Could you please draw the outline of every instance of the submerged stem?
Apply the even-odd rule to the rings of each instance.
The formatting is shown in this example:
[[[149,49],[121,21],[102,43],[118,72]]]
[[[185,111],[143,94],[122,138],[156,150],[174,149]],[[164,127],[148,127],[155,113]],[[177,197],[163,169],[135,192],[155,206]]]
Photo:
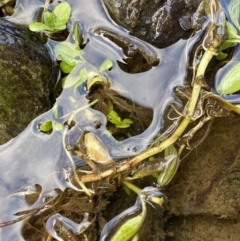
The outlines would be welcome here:
[[[91,106],[97,102],[99,100],[95,100],[93,101],[87,105],[80,108],[72,112],[72,113],[63,131],[62,140],[62,144],[65,152],[72,166],[73,170],[73,174],[74,178],[77,182],[78,184],[87,195],[91,197],[92,195],[92,193],[84,184],[79,178],[79,177],[76,171],[76,167],[74,163],[73,159],[69,151],[67,150],[66,145],[65,138],[66,140],[67,131],[69,130],[69,126],[70,126],[72,121],[76,114],[84,109],[85,109]]]
[[[206,69],[213,56],[214,56],[212,52],[207,50],[204,53],[199,64],[196,75],[193,82],[193,87],[191,97],[187,105],[187,110],[184,117],[182,121],[173,134],[167,139],[158,145],[154,147],[150,148],[138,155],[134,157],[129,161],[127,161],[121,165],[115,168],[115,170],[111,169],[106,170],[100,173],[93,173],[89,175],[84,175],[79,178],[83,182],[88,182],[100,180],[113,174],[114,173],[119,173],[128,170],[144,160],[161,152],[176,142],[183,133],[191,121],[197,104],[203,83],[203,80]]]
[[[202,86],[202,78],[204,75],[207,67],[210,61],[214,55],[209,51],[206,51],[203,56],[200,62],[195,79],[193,84],[193,88],[191,97],[188,103],[187,110],[186,114],[182,121],[173,134],[167,139],[157,146],[149,149],[139,155],[135,157],[131,160],[129,162],[134,166],[143,160],[149,157],[157,154],[161,152],[171,145],[175,143],[185,130],[189,123],[190,123],[194,113],[200,93]]]
[[[141,193],[142,189],[141,189],[135,185],[128,181],[125,180],[121,182],[123,183],[123,184],[133,191],[138,195]],[[148,198],[149,200],[150,201],[160,206],[161,207],[162,207],[165,201],[163,197],[152,196]]]
[[[193,84],[193,88],[191,97],[187,105],[187,110],[185,115],[182,121],[173,134],[167,139],[161,143],[157,146],[150,148],[138,155],[134,157],[129,161],[124,162],[115,169],[109,169],[104,171],[100,173],[93,173],[89,175],[84,175],[79,178],[83,182],[88,182],[100,180],[113,174],[114,173],[119,173],[128,170],[144,160],[161,152],[167,148],[171,145],[174,144],[183,133],[191,121],[198,101],[203,82],[203,77],[205,73],[207,67],[210,61],[214,55],[209,51],[205,51],[205,52],[200,62]]]

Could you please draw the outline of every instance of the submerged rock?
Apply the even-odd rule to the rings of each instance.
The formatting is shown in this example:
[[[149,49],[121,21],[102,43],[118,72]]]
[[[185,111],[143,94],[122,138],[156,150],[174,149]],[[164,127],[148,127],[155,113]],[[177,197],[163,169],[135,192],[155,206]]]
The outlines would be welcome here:
[[[100,27],[93,30],[93,34],[101,35],[106,38],[112,42],[117,46],[122,49],[123,53],[124,53],[125,57],[122,62],[118,61],[117,62],[120,68],[124,71],[130,73],[139,73],[147,71],[153,67],[158,65],[160,60],[158,58],[156,53],[153,49],[137,40],[132,38],[129,38],[129,36],[122,34],[117,33],[107,28]]]
[[[191,29],[191,24],[185,22],[194,22],[193,15],[197,10],[199,5],[203,0],[154,0],[156,1],[148,0],[103,0],[104,3],[110,15],[115,22],[130,31],[133,35],[157,47],[161,48],[166,47],[176,42],[182,38],[188,38],[192,32],[188,30]],[[190,26],[186,28],[186,24]]]
[[[0,19],[0,94],[0,144],[3,144],[15,136],[24,129],[29,122],[37,116],[50,108],[50,104],[48,84],[52,74],[52,61],[46,48],[39,40],[36,34],[32,33],[26,27],[19,26],[4,19]]]

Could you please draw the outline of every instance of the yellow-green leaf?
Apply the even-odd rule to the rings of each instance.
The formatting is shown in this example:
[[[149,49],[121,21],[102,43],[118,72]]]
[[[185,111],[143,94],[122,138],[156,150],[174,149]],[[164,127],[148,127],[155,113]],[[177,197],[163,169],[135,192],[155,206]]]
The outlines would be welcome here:
[[[71,7],[69,3],[67,2],[63,2],[59,4],[54,8],[54,9],[52,13],[57,17],[59,23],[60,21],[61,23],[62,24],[66,24],[70,16],[71,11]],[[57,23],[56,24],[57,26]]]
[[[53,30],[52,29],[52,28],[45,24],[39,22],[36,22],[29,24],[29,29],[34,32],[38,32],[46,30],[49,31]]]
[[[239,90],[240,90],[240,62],[236,64],[227,72],[227,73],[223,78],[220,83],[218,87],[217,88],[218,92],[222,94],[231,94]]]
[[[48,133],[46,132],[48,132],[52,130],[52,121],[50,120],[48,120],[44,122],[40,125],[40,128],[39,126],[40,131]]]
[[[232,21],[238,30],[240,30],[240,24],[239,26],[240,16],[240,1],[238,0],[231,0],[229,3],[228,8],[229,14]]]

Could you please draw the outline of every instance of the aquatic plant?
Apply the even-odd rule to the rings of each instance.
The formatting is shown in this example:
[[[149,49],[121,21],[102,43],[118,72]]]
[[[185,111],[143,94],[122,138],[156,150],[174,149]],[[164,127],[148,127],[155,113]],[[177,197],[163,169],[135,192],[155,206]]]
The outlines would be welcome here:
[[[32,31],[38,32],[41,31],[47,31],[52,33],[64,30],[65,28],[66,30],[66,24],[68,21],[70,16],[71,10],[70,4],[67,2],[62,2],[56,6],[52,12],[48,11],[45,11],[43,14],[43,22],[45,23],[37,22],[32,23],[29,25],[29,29]]]
[[[44,132],[50,132],[54,122],[58,124],[61,135],[63,148],[72,167],[72,173],[70,177],[72,188],[77,194],[82,193],[81,201],[92,202],[96,198],[112,193],[118,185],[123,185],[138,194],[136,203],[130,208],[125,210],[106,224],[101,233],[100,240],[123,241],[138,239],[138,233],[146,217],[148,204],[163,207],[168,200],[161,192],[171,181],[175,175],[181,162],[183,150],[194,148],[191,141],[195,134],[201,129],[203,125],[211,122],[214,118],[224,116],[233,110],[240,115],[240,110],[237,106],[226,101],[219,96],[211,92],[205,80],[205,72],[211,60],[225,54],[224,50],[238,43],[238,37],[235,30],[226,21],[226,17],[217,0],[205,1],[205,12],[208,16],[209,23],[202,41],[196,50],[193,62],[193,76],[191,84],[187,84],[185,88],[176,88],[175,93],[178,98],[184,100],[185,105],[180,107],[173,104],[167,116],[171,121],[171,113],[176,114],[173,123],[161,134],[154,141],[146,150],[129,159],[112,160],[107,148],[103,146],[100,139],[90,131],[84,132],[76,143],[70,145],[66,141],[67,132],[74,126],[74,119],[79,112],[90,121],[94,123],[92,115],[87,111],[90,106],[94,110],[99,101],[104,103],[107,111],[102,111],[106,118],[118,128],[129,128],[134,127],[134,123],[117,111],[110,105],[122,106],[122,110],[130,108],[126,100],[110,91],[111,83],[108,76],[104,71],[114,67],[110,59],[105,60],[100,67],[92,66],[84,59],[78,36],[77,24],[75,24],[73,32],[75,43],[65,42],[56,45],[54,51],[63,72],[68,75],[63,79],[63,88],[74,90],[70,100],[73,108],[65,117],[69,120],[60,125],[57,104],[52,108],[53,120],[48,120],[40,125],[40,130]],[[47,215],[48,235],[60,240],[64,234],[73,239],[78,235],[87,240],[91,229],[94,225],[96,218],[85,215],[83,220],[76,223],[67,218],[60,215]],[[238,63],[225,76],[218,88],[221,93],[228,94],[239,90],[239,78]],[[84,86],[90,97],[92,92],[100,89],[106,100],[92,99],[86,106],[78,106],[74,94],[77,89]],[[157,187],[146,187],[140,188],[133,182],[137,179],[152,175],[157,178]],[[42,209],[55,208],[64,194],[60,193],[58,197],[50,199],[41,207],[22,217],[22,219],[34,214]],[[85,165],[76,165],[75,157],[81,159]],[[56,234],[55,230],[56,226],[62,231],[61,235]],[[12,224],[8,222],[0,225],[2,226]],[[177,143],[180,146],[177,150]],[[154,159],[149,162],[149,158]],[[61,210],[62,206],[57,211]]]

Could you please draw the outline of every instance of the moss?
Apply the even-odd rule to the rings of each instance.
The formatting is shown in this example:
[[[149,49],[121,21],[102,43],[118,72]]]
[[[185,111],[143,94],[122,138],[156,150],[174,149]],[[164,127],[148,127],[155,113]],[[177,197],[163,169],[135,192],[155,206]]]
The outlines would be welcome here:
[[[44,45],[38,42],[37,38],[33,38],[34,36],[26,29],[15,25],[5,20],[0,20],[0,30],[1,34],[0,43],[0,50],[1,54],[0,59],[0,111],[0,144],[2,144],[16,135],[25,128],[28,123],[37,116],[47,110],[50,106],[48,84],[51,74],[52,61]]]

